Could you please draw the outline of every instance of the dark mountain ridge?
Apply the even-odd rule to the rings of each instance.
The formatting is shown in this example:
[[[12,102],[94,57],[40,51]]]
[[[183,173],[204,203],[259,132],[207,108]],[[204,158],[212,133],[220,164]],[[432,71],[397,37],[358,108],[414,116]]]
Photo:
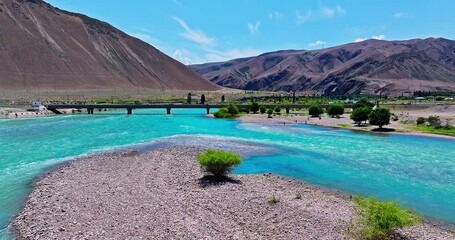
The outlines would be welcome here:
[[[367,40],[362,42],[352,43],[320,50],[289,50],[267,53],[254,57],[233,60],[220,63],[209,63],[189,66],[194,70],[213,82],[222,86],[250,90],[287,91],[305,91],[329,94],[399,94],[405,92],[420,90],[455,90],[455,41],[441,38],[429,38],[427,39],[415,39],[404,41]]]

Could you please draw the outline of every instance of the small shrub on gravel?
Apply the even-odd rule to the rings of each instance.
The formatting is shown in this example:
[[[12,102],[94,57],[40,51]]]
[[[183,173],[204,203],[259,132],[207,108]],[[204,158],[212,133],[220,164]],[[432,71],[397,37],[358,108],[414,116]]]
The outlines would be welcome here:
[[[272,195],[268,200],[268,204],[273,205],[274,205],[280,202],[279,198],[278,198],[274,195]]]
[[[420,221],[420,216],[416,215],[409,209],[401,209],[398,202],[385,202],[379,201],[373,198],[367,198],[359,197],[355,199],[355,203],[357,204],[360,215],[360,219],[359,226],[361,226],[360,233],[363,238],[375,240],[386,240],[391,238],[392,230],[396,228],[401,228],[412,225]]]
[[[263,114],[267,112],[267,108],[264,106],[260,106],[259,110],[261,114]]]
[[[417,117],[416,123],[417,125],[421,125],[425,123],[426,121],[427,120],[423,117],[419,117],[418,119]]]
[[[231,172],[235,167],[241,163],[241,156],[237,154],[231,152],[227,152],[222,150],[217,150],[207,149],[206,152],[202,153],[197,157],[198,161],[201,166],[206,172],[211,174],[216,177],[223,177],[227,174]]]
[[[299,193],[297,193],[295,197],[295,199],[299,200],[302,199],[302,195]]]

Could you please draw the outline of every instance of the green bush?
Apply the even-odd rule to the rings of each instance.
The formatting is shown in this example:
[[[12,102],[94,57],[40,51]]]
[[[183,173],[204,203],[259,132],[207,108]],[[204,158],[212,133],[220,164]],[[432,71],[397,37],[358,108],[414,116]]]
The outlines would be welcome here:
[[[268,109],[267,112],[267,113],[270,118],[273,113],[273,110],[272,109]]]
[[[359,108],[355,108],[352,112],[350,116],[350,117],[355,123],[359,125],[364,121],[366,122],[368,119],[368,117],[369,113],[370,115],[371,109],[370,107],[361,107]]]
[[[390,239],[393,228],[401,228],[412,225],[418,222],[421,218],[409,209],[401,209],[398,202],[382,202],[372,198],[365,198],[359,197],[355,199],[355,203],[357,204],[360,215],[360,226],[362,226],[361,235],[366,239]]]
[[[318,117],[324,112],[322,107],[319,105],[312,105],[309,109],[309,114],[313,117]]]
[[[267,108],[264,106],[260,106],[259,110],[261,114],[263,114],[267,112]]]
[[[250,109],[253,113],[257,113],[260,109],[259,104],[257,102],[253,102],[251,105]]]
[[[379,107],[375,109],[371,111],[371,112],[369,115],[369,123],[372,125],[376,125],[380,127],[378,128],[382,128],[384,125],[388,125],[390,122],[391,114],[389,110],[389,109]]]
[[[439,116],[429,116],[427,120],[430,126],[431,126],[437,129],[437,128],[441,128],[442,126],[442,122]]]
[[[427,120],[423,117],[419,117],[418,119],[417,117],[416,123],[417,125],[421,125],[425,123],[426,121]]]
[[[279,106],[275,106],[274,111],[275,113],[280,114],[281,111],[281,107]]]
[[[374,104],[373,104],[365,98],[361,98],[360,100],[353,105],[353,109],[362,108],[364,107],[373,108]]]
[[[233,105],[234,104],[229,104],[227,108],[229,113],[232,115],[236,115],[239,114],[239,110],[238,110],[237,106]]]
[[[340,103],[336,103],[331,105],[330,105],[328,109],[327,110],[328,115],[332,117],[338,117],[343,114],[344,114],[344,105]]]
[[[240,155],[231,152],[227,152],[222,150],[217,150],[207,149],[206,152],[202,153],[197,157],[198,161],[201,166],[206,172],[211,174],[216,177],[220,177],[224,176],[233,170],[235,166],[239,165],[242,161]]]
[[[278,198],[274,195],[273,195],[268,199],[268,203],[271,205],[274,205],[280,202],[279,198]]]
[[[215,118],[229,118],[231,117],[231,113],[230,115],[227,108],[219,108],[221,109],[217,109],[219,110],[213,114]]]

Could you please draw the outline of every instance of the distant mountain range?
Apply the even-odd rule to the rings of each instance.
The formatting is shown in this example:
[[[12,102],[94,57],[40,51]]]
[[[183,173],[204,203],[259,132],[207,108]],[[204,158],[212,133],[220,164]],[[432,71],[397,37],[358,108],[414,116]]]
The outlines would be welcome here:
[[[455,41],[439,38],[428,38],[403,41],[368,40],[325,49],[308,51],[304,50],[295,50],[281,51],[263,54],[259,56],[232,60],[219,63],[209,63],[189,66],[194,70],[216,84],[227,87],[249,90],[290,91],[305,91],[336,95],[347,94],[379,94],[394,95],[420,90],[450,90],[455,91]]]
[[[203,90],[216,90],[220,88],[173,59],[167,56],[148,44],[123,32],[104,22],[82,15],[60,10],[40,0],[0,0],[0,91],[40,90],[57,91],[97,90],[160,89]]]

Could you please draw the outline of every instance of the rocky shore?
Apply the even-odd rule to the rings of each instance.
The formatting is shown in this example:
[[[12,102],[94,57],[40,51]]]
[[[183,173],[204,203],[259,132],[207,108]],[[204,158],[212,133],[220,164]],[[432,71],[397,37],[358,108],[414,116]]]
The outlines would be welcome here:
[[[312,186],[300,181],[292,180],[270,174],[246,175],[232,175],[229,181],[219,182],[204,178],[195,158],[202,150],[197,148],[163,148],[144,153],[134,152],[100,154],[79,159],[58,167],[35,182],[35,187],[22,210],[11,223],[19,239],[213,239],[351,239],[347,230],[350,222],[355,218],[354,204],[348,197]],[[426,222],[402,231],[400,236],[406,239],[454,239],[454,233]],[[277,201],[270,201],[273,197]]]

